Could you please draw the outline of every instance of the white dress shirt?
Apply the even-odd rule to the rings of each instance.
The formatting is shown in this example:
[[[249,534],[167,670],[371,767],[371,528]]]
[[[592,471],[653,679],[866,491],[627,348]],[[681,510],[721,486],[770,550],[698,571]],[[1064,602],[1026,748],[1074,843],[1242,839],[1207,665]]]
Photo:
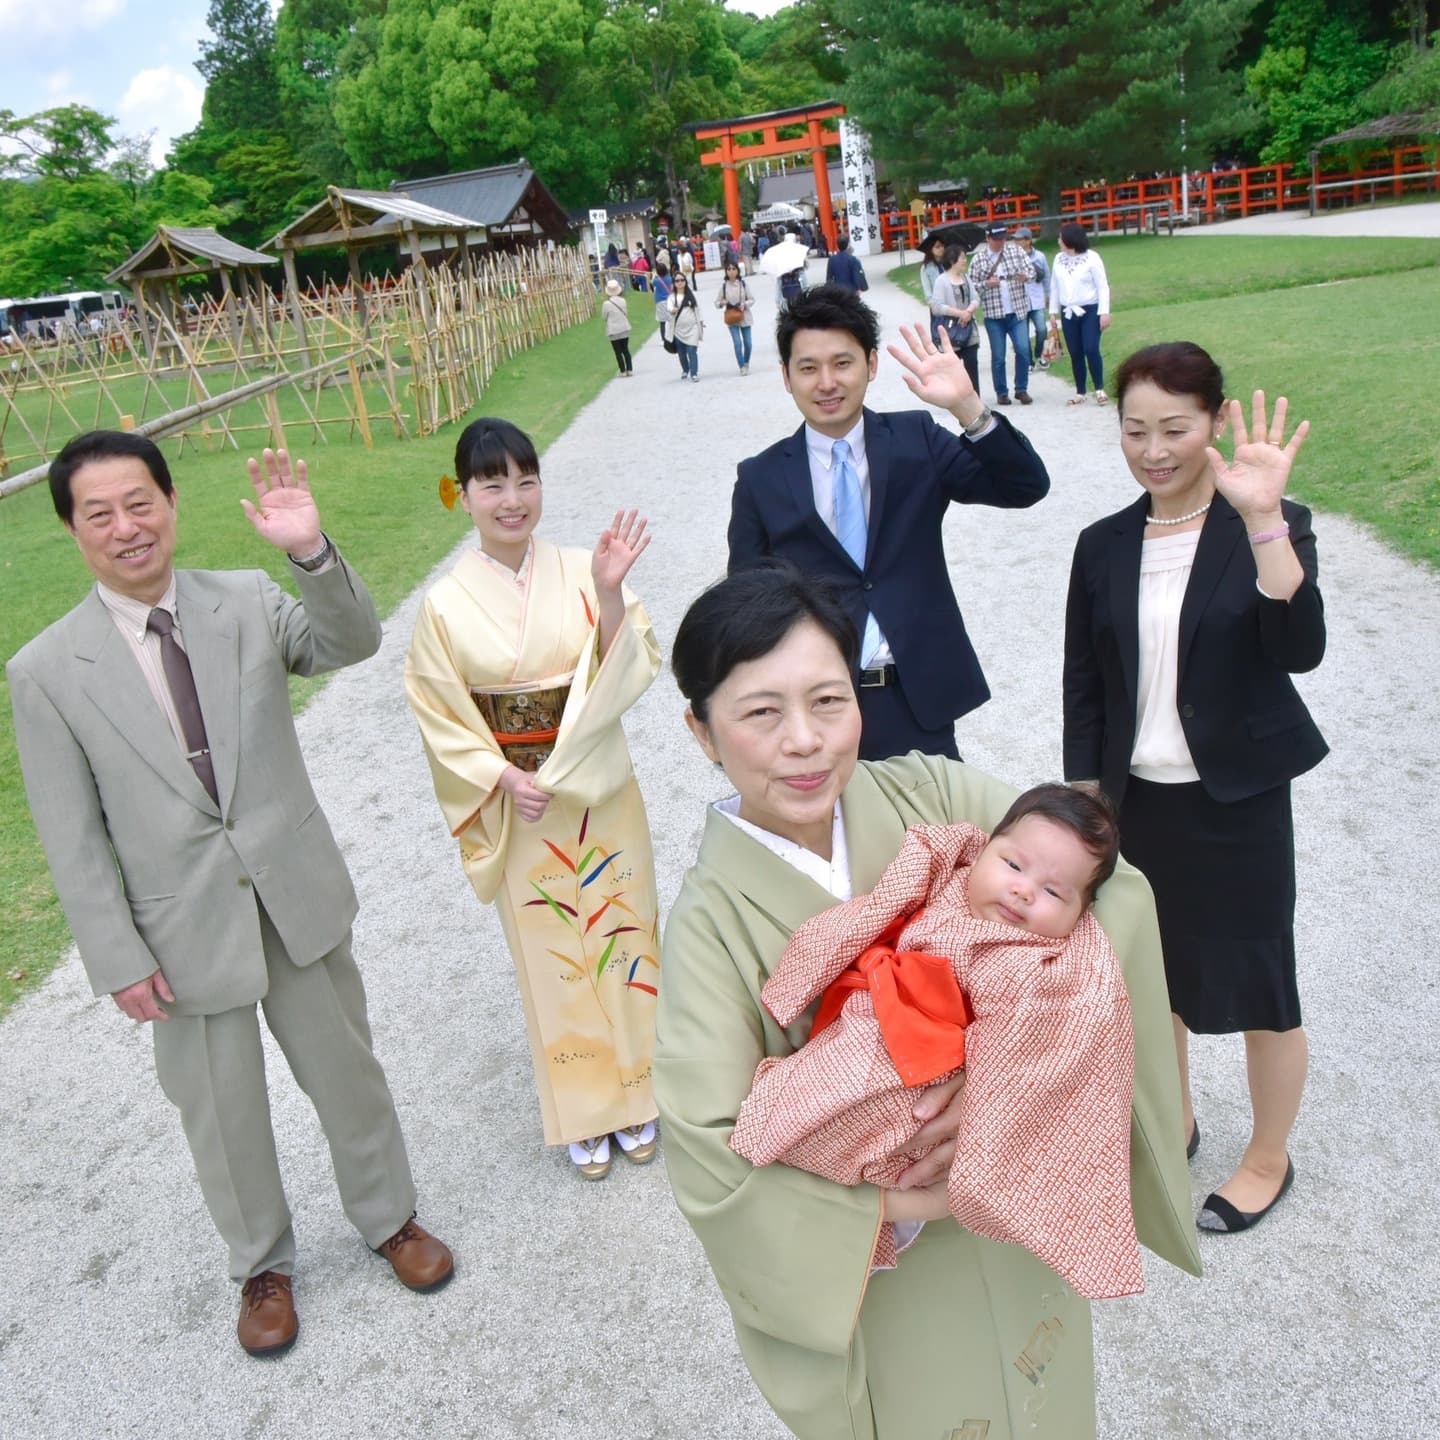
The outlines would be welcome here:
[[[805,428],[806,445],[815,507],[823,523],[838,538],[836,511],[833,448],[837,441],[818,432],[807,424]],[[865,447],[863,416],[843,438],[850,447],[851,463],[857,474],[868,528],[871,509],[871,486]],[[877,621],[878,646],[870,656],[861,656],[861,663],[866,669],[894,663],[894,656]]]
[[[148,687],[167,722],[182,753],[189,751],[163,668],[160,636],[147,628],[151,609],[166,609],[174,623],[173,634],[181,649],[186,649],[183,632],[183,622],[176,609],[176,582],[172,572],[167,588],[155,605],[125,596],[97,581],[97,593],[135,657]]]

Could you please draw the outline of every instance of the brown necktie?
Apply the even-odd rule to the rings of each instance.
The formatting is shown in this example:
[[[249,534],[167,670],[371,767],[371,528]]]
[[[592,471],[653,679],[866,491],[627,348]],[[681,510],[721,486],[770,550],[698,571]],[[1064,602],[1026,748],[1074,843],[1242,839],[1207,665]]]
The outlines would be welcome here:
[[[189,660],[174,634],[174,620],[164,608],[153,608],[149,615],[146,628],[160,637],[162,664],[188,752],[186,757],[212,799],[218,804],[218,791],[203,718]]]

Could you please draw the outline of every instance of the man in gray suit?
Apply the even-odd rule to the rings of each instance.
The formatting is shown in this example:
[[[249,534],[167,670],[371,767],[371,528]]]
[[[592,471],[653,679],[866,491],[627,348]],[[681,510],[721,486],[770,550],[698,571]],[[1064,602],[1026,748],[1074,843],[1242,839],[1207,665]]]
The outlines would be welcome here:
[[[238,1339],[252,1355],[287,1349],[299,1329],[290,1288],[295,1243],[274,1149],[256,1004],[321,1118],[347,1217],[411,1289],[435,1289],[454,1271],[449,1249],[415,1223],[415,1190],[393,1102],[371,1044],[363,986],[349,947],[357,900],[348,872],[311,787],[291,716],[287,676],[319,674],[370,657],[380,645],[380,626],[368,592],[322,531],[304,469],[282,450],[248,462],[256,500],[241,502],[257,533],[290,556],[298,602],[259,571],[174,571],[177,498],[166,461],[153,442],[132,434],[101,430],[71,440],[50,467],[52,501],[98,584],[79,605],[20,651],[7,666],[25,787],[57,890],[92,985],[136,1022],[152,1022],[157,1078],[180,1114],[210,1214],[229,1248],[231,1276],[243,1285]]]

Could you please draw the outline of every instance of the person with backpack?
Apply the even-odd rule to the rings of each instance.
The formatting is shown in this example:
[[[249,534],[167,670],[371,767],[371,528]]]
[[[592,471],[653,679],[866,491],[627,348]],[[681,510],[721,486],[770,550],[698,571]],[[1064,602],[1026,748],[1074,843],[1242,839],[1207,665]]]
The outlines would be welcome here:
[[[807,292],[810,287],[804,265],[782,275],[777,280],[777,307],[780,315],[785,314],[792,302]]]
[[[689,278],[682,272],[673,278],[673,291],[668,302],[668,311],[673,338],[678,350],[682,376],[698,384],[698,346],[704,334],[703,320]]]
[[[739,259],[732,256],[725,261],[724,278],[715,301],[715,308],[723,310],[725,323],[730,333],[738,367],[742,375],[748,374],[752,351],[751,334],[751,311],[754,301],[747,284],[741,273]]]

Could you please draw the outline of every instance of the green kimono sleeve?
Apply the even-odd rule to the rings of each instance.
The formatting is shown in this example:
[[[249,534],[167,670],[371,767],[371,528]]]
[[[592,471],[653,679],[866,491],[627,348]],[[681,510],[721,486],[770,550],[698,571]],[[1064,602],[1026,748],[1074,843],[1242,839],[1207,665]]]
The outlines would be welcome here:
[[[789,931],[777,926],[768,957],[721,887],[690,872],[666,925],[652,1084],[664,1127],[666,1168],[678,1205],[700,1240],[737,1323],[806,1350],[844,1357],[850,1349],[880,1221],[880,1194],[872,1185],[846,1188],[782,1164],[757,1169],[729,1148],[730,1132],[764,1055],[790,1052],[791,1044],[759,1004],[758,990]]]

